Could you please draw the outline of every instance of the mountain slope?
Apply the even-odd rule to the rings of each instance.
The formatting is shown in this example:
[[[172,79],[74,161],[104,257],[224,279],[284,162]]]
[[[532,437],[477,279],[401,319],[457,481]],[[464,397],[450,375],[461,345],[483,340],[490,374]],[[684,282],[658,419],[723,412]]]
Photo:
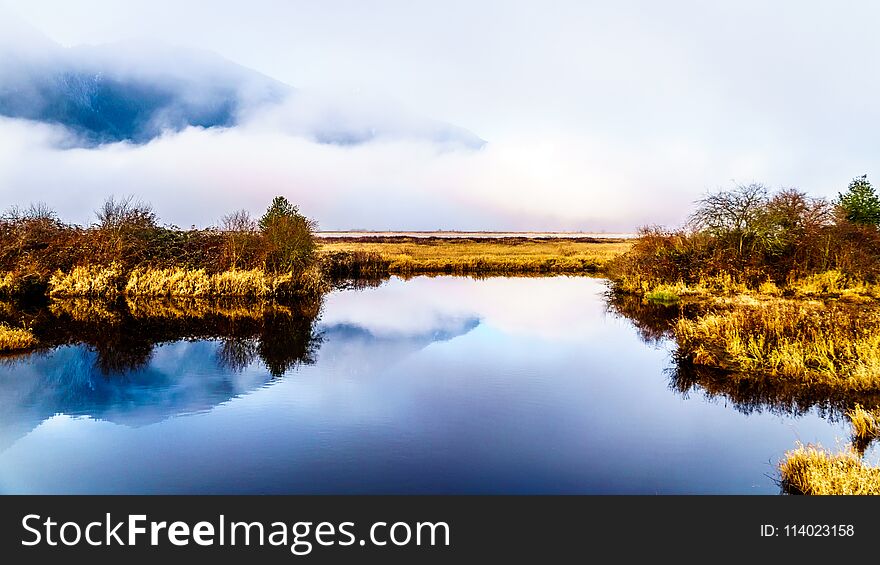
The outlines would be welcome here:
[[[292,91],[290,87],[211,54],[124,44],[101,48],[59,49],[37,56],[31,52],[6,53],[0,72],[0,115],[60,125],[70,129],[85,145],[124,141],[143,143],[168,130],[177,131],[189,126],[214,127],[236,125],[238,114],[246,104],[263,104],[279,102]],[[141,55],[139,59],[132,57],[134,53]]]
[[[62,126],[74,134],[73,146],[93,146],[115,142],[146,143],[166,132],[177,132],[191,126],[208,128],[237,126],[261,113],[289,134],[307,137],[318,143],[348,145],[365,143],[378,139],[405,138],[476,149],[485,145],[483,140],[463,128],[411,115],[390,102],[366,108],[359,98],[315,101],[315,95],[304,94],[285,84],[209,52],[136,42],[125,42],[106,45],[63,48],[23,25],[0,22],[0,115]]]

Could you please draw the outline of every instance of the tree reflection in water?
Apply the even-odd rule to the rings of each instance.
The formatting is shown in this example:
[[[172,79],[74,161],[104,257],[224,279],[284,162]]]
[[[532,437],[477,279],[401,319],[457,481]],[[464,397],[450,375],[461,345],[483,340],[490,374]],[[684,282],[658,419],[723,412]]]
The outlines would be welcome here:
[[[274,378],[280,376],[298,365],[313,363],[321,340],[314,327],[321,310],[321,299],[290,303],[232,301],[228,300],[120,300],[112,302],[77,299],[73,300],[54,300],[47,304],[27,305],[5,303],[0,306],[0,322],[29,326],[40,343],[38,351],[48,351],[63,345],[83,345],[95,352],[95,368],[107,377],[120,376],[148,366],[157,345],[176,341],[219,340],[221,344],[217,352],[217,361],[223,367],[238,373],[259,359]],[[12,359],[33,353],[7,356]]]

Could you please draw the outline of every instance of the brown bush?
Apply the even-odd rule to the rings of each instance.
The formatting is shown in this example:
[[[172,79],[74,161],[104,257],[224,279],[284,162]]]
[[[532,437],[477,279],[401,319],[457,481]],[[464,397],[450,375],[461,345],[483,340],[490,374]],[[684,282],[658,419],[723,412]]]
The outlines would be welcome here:
[[[675,230],[651,227],[642,228],[631,250],[611,263],[610,270],[620,289],[637,291],[663,284],[697,284],[722,278],[733,283],[756,287],[768,281],[782,285],[818,273],[834,270],[851,279],[875,283],[880,277],[880,232],[876,227],[852,223],[836,213],[834,207],[824,199],[814,198],[791,188],[771,195],[760,185],[749,185],[711,195],[700,201],[686,228]]]

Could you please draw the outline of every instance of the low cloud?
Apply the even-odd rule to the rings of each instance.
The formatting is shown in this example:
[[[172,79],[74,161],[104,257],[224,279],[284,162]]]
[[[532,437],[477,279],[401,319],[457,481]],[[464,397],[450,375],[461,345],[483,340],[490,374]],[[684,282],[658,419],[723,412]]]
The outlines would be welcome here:
[[[699,167],[699,156],[659,153],[633,164],[596,142],[563,136],[538,140],[522,139],[489,144],[477,151],[422,140],[392,139],[347,146],[323,144],[267,125],[270,121],[255,117],[252,121],[233,128],[188,128],[178,133],[168,133],[142,145],[118,143],[92,148],[62,148],[69,134],[59,127],[11,119],[0,119],[0,196],[5,205],[20,205],[45,200],[65,218],[81,223],[91,222],[92,211],[109,195],[134,194],[152,203],[164,221],[183,226],[212,224],[228,211],[243,208],[258,214],[275,194],[284,194],[325,229],[439,229],[632,230],[639,222],[676,220],[677,212],[665,213],[657,206],[677,202],[682,210],[692,198],[676,189],[677,166]],[[664,185],[651,185],[650,177],[665,178]]]
[[[212,225],[227,212],[242,208],[258,215],[274,195],[285,194],[324,229],[598,230],[627,231],[646,220],[662,221],[674,218],[656,214],[656,199],[676,202],[674,159],[665,152],[643,156],[637,166],[612,147],[582,135],[523,133],[487,143],[466,129],[425,117],[393,100],[363,92],[297,90],[207,52],[130,41],[108,46],[62,47],[19,25],[0,49],[11,54],[0,66],[5,106],[20,109],[15,118],[0,118],[0,198],[7,207],[43,200],[67,220],[86,225],[107,196],[132,194],[152,203],[163,221],[184,227]],[[148,101],[147,120],[94,124],[106,106],[98,98],[134,108]],[[648,175],[659,175],[661,167],[665,184],[651,186]],[[645,195],[645,190],[657,191],[656,198]],[[60,104],[64,111],[50,115]]]

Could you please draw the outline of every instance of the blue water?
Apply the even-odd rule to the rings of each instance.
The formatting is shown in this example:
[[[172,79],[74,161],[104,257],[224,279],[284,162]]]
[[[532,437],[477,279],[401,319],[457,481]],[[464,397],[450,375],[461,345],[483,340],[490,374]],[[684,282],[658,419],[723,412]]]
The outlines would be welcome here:
[[[746,415],[723,397],[710,398],[698,389],[685,396],[670,388],[670,343],[644,343],[631,321],[608,313],[603,280],[586,278],[440,278],[393,279],[377,288],[336,291],[327,296],[314,329],[319,338],[313,360],[295,364],[280,376],[272,376],[259,356],[234,369],[219,361],[220,339],[175,341],[155,346],[147,364],[124,374],[102,374],[93,347],[68,345],[0,365],[0,493],[778,493],[776,463],[798,440],[834,447],[847,441],[848,429],[811,411],[797,417],[765,410]]]

